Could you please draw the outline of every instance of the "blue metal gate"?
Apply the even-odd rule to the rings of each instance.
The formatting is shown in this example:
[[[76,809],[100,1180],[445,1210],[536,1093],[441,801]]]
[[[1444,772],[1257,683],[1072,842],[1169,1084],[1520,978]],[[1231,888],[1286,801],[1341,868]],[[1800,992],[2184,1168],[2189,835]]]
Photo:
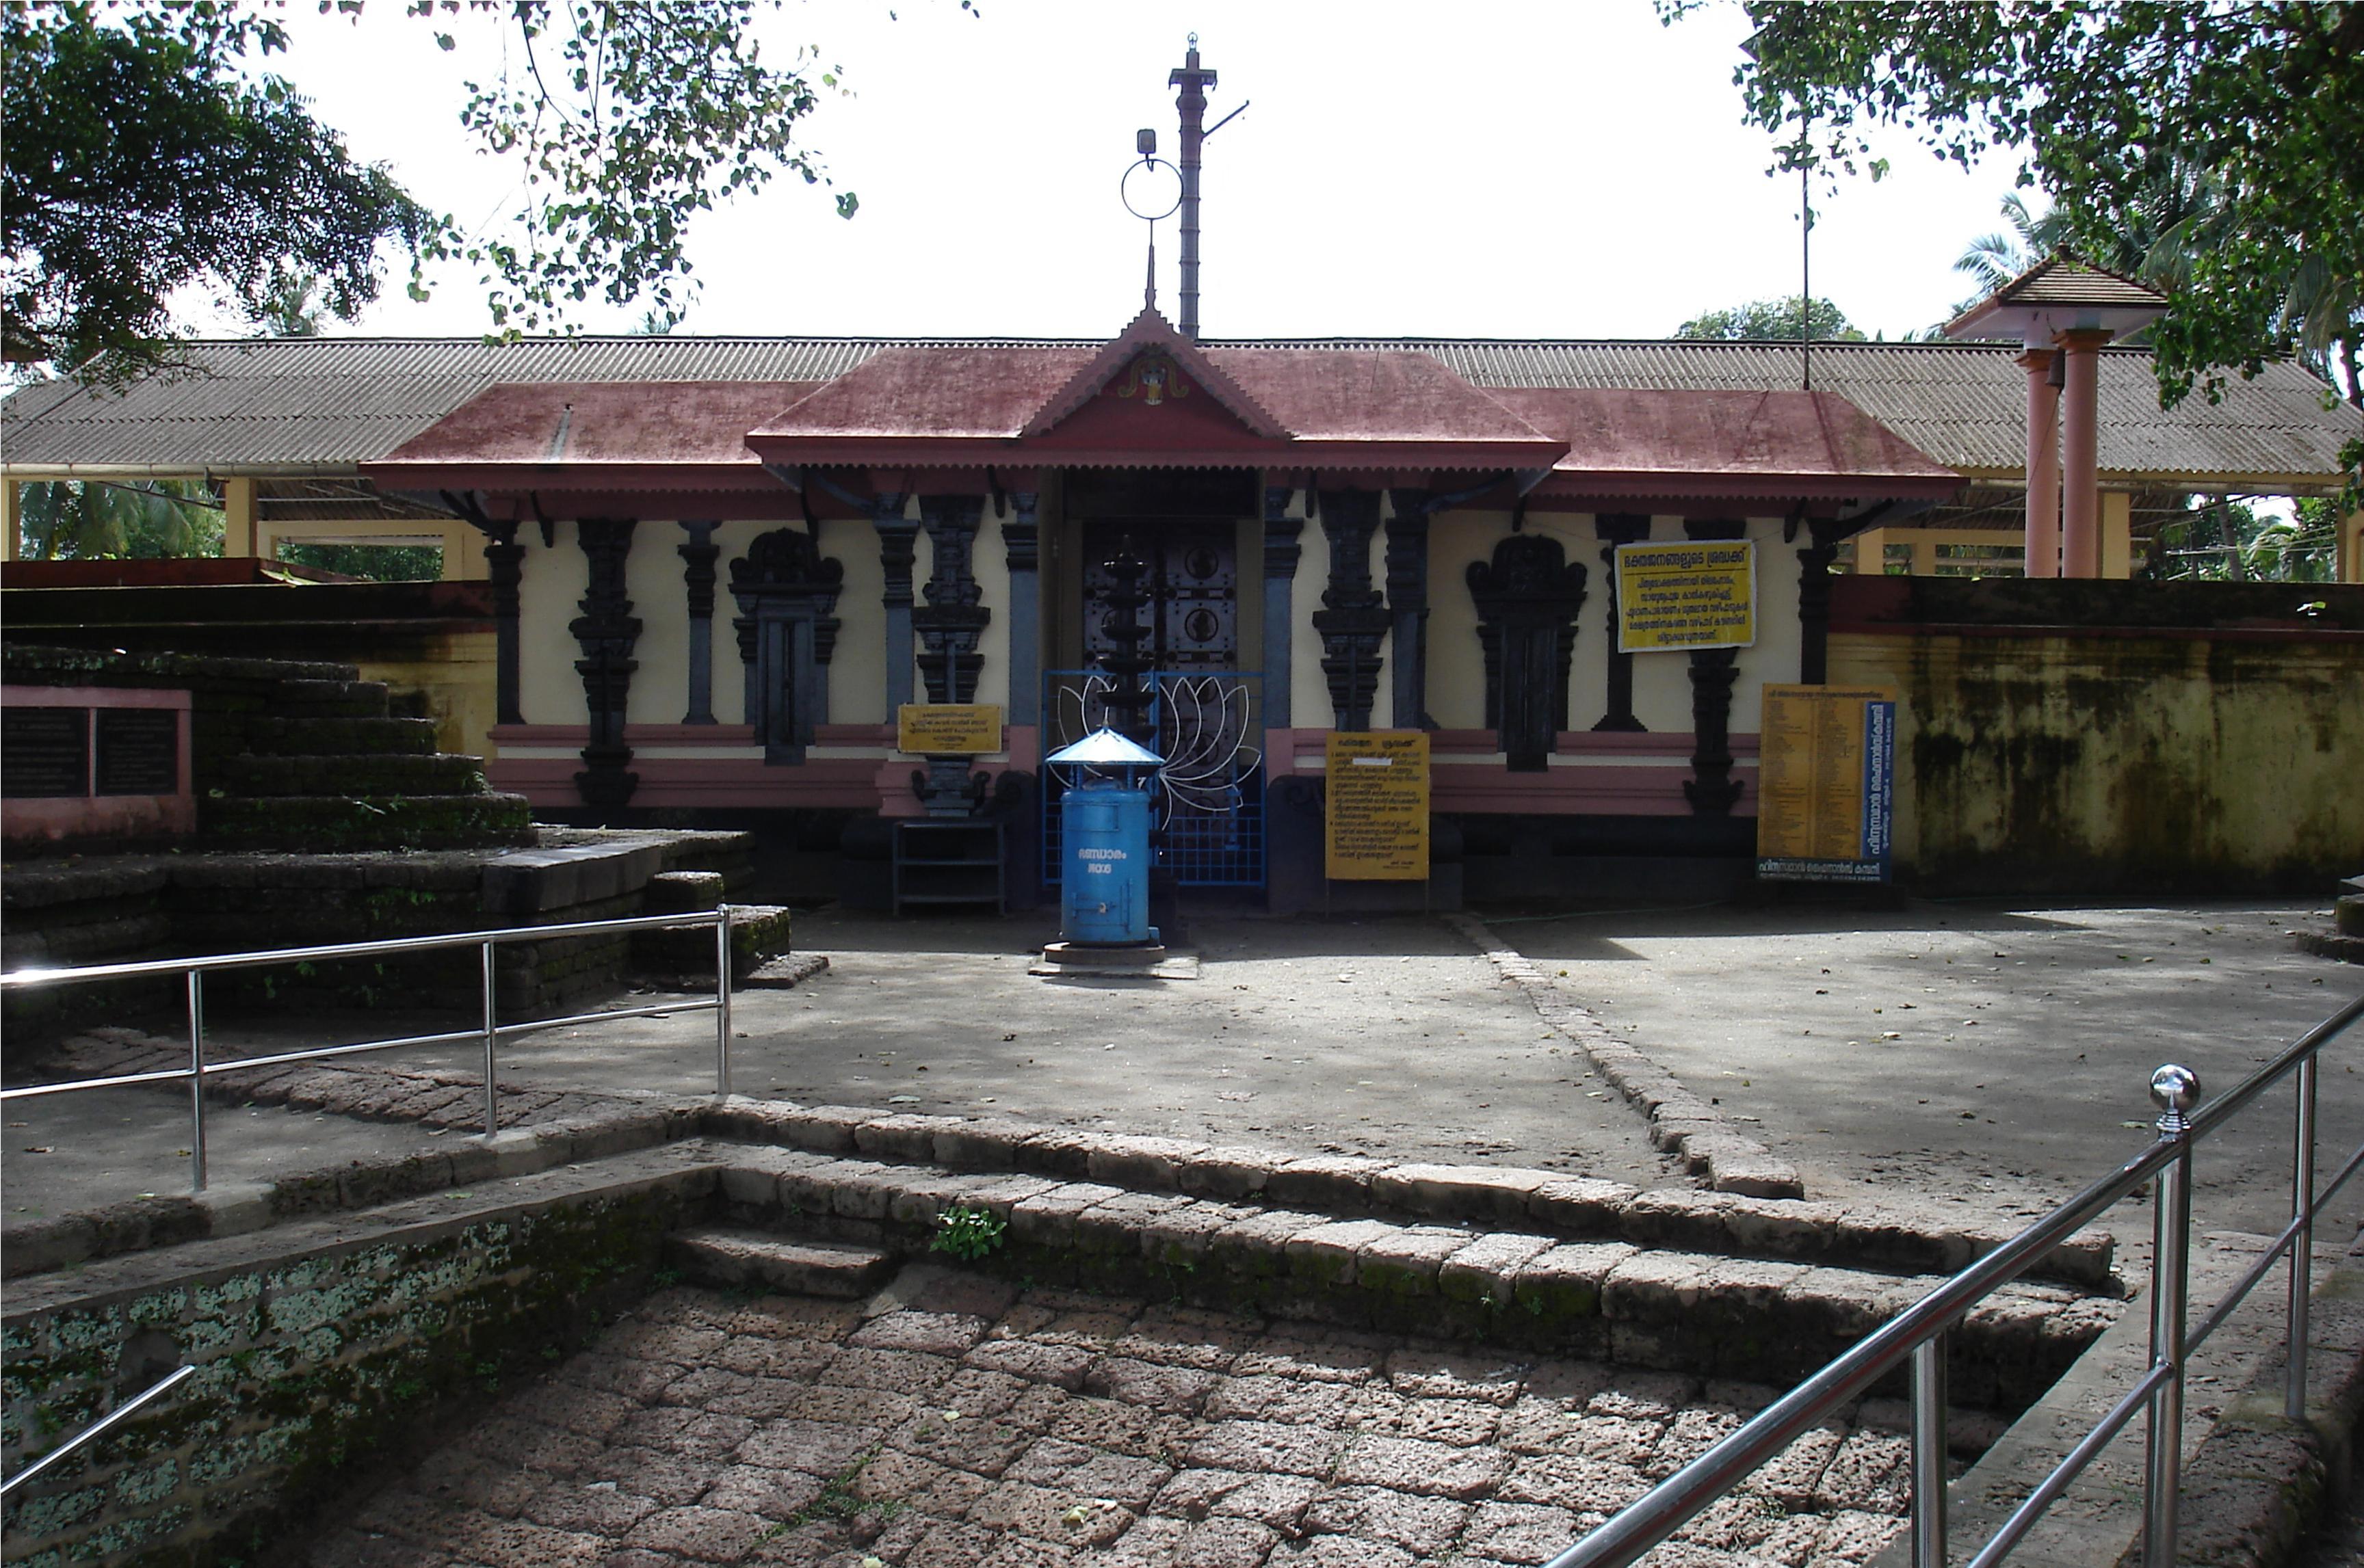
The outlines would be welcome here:
[[[1172,873],[1180,886],[1263,887],[1265,881],[1265,770],[1262,745],[1261,672],[1156,672],[1143,678],[1152,688],[1153,748],[1166,759],[1153,798],[1152,844],[1157,866]],[[1082,738],[1107,721],[1106,698],[1115,684],[1105,672],[1052,671],[1045,675],[1043,746],[1045,754]],[[1059,800],[1065,786],[1045,769],[1043,783],[1043,875],[1048,885],[1061,878]]]

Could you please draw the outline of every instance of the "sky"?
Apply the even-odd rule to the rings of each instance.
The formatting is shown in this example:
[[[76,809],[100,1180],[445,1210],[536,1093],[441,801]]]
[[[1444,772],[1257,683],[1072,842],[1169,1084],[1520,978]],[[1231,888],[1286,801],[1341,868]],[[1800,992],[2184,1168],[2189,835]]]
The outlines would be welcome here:
[[[1202,328],[1207,336],[1662,337],[1704,310],[1797,292],[1800,265],[1796,176],[1768,177],[1773,139],[1743,124],[1732,72],[1749,27],[1735,5],[1716,5],[1664,28],[1647,0],[1462,0],[1453,5],[1312,0],[980,0],[981,16],[931,0],[792,0],[764,23],[768,59],[803,43],[842,70],[845,88],[806,120],[805,139],[862,205],[852,221],[836,217],[829,193],[787,178],[702,217],[689,250],[702,286],[681,329],[719,334],[1111,336],[1142,305],[1144,228],[1118,201],[1138,127],[1154,127],[1169,158],[1179,139],[1168,77],[1194,32],[1218,77],[1208,121],[1251,105],[1206,144]],[[463,80],[500,70],[503,31],[493,18],[410,19],[398,0],[374,0],[356,24],[293,0],[290,53],[272,59],[362,161],[387,162],[416,196],[472,228],[515,209],[518,170],[476,150],[458,124]],[[1882,147],[1893,172],[1817,187],[1812,284],[1863,328],[1894,337],[1940,321],[1974,288],[1951,264],[1973,237],[1995,230],[2017,166],[2000,158],[1965,172],[1901,134]],[[362,318],[329,329],[380,334],[474,334],[491,327],[473,270],[454,264],[433,277],[429,303],[407,300],[397,275]],[[1173,317],[1177,232],[1159,224],[1160,302]],[[588,306],[575,319],[587,331],[628,330],[641,309]],[[455,53],[435,47],[435,26],[457,33]]]

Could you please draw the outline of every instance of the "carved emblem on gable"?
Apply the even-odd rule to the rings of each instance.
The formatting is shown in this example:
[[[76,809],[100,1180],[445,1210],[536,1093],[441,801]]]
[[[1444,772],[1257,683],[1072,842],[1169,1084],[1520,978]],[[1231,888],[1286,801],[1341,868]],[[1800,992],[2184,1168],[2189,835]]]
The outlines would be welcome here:
[[[1138,398],[1144,406],[1158,406],[1170,398],[1178,400],[1190,395],[1191,387],[1170,355],[1154,351],[1142,354],[1134,360],[1111,391],[1116,398]]]

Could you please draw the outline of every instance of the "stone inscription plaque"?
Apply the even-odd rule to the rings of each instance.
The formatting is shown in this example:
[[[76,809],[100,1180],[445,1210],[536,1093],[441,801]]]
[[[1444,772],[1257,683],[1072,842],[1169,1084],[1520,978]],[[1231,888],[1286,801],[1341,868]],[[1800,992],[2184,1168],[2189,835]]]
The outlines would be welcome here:
[[[0,795],[9,798],[80,797],[88,795],[90,709],[83,707],[10,707],[0,720]]]
[[[101,708],[95,714],[96,784],[93,793],[99,795],[163,795],[180,793],[178,712],[171,709],[138,708]]]

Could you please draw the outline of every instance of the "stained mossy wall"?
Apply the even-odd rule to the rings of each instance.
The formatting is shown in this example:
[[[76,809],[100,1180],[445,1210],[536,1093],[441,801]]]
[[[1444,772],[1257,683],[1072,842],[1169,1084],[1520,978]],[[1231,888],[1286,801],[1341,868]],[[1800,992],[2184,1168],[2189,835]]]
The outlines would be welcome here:
[[[1900,872],[1926,892],[2327,891],[2333,877],[2364,863],[2364,642],[2347,633],[2315,640],[2258,640],[2235,635],[1949,634],[1901,628],[1832,636],[1830,681],[1894,687],[1899,695],[1896,852]]]
[[[272,1545],[361,1474],[360,1462],[491,1392],[507,1376],[555,1360],[647,1289],[666,1231],[678,1224],[690,1194],[677,1183],[533,1210],[417,1227],[387,1238],[199,1272],[6,1318],[4,1443],[10,1473],[184,1361],[199,1371],[156,1411],[100,1440],[10,1500],[5,1524],[6,1562],[20,1568],[58,1568],[66,1562],[172,1565],[247,1560]]]

